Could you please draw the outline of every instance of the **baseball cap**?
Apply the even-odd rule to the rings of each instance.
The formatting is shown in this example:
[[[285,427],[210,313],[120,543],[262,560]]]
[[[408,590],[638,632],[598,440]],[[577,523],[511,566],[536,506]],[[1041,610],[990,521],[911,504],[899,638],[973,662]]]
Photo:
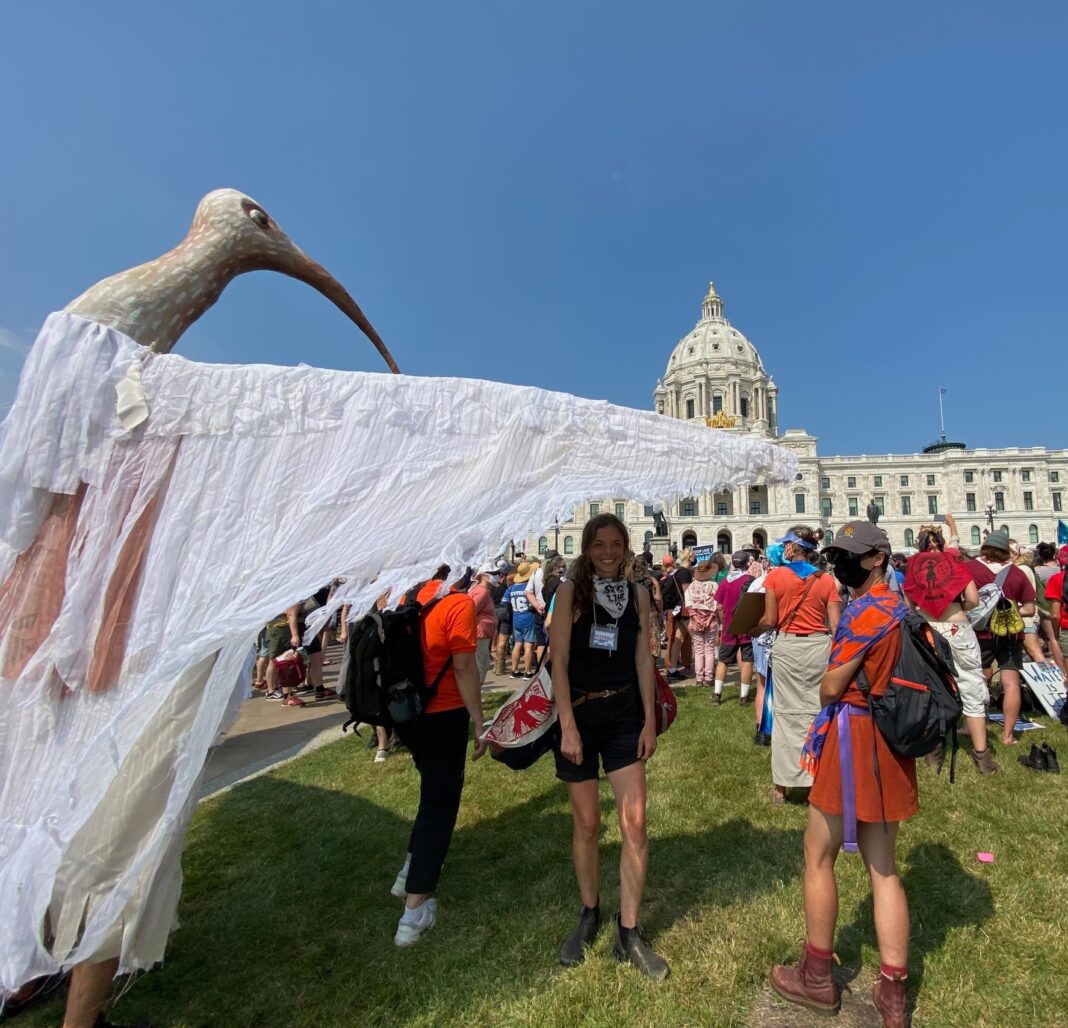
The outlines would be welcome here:
[[[855,554],[866,554],[876,550],[890,557],[892,550],[887,534],[871,522],[864,520],[849,521],[837,531],[832,542],[823,548],[824,553],[834,550]]]
[[[492,563],[484,563],[477,570],[478,574],[483,575],[496,576],[500,574],[500,570],[496,564]]]
[[[732,564],[735,568],[747,569],[752,560],[752,555],[744,550],[739,550],[734,553],[731,558]]]

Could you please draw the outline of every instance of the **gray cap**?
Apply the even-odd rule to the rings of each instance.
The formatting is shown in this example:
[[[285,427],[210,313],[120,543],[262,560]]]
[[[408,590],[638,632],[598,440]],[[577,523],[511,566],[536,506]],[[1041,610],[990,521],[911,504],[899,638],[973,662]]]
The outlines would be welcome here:
[[[837,531],[832,542],[823,548],[824,553],[834,549],[854,554],[864,554],[879,550],[889,557],[891,553],[891,547],[887,534],[881,529],[867,520],[857,520],[848,522]]]
[[[1009,537],[1007,532],[999,529],[988,534],[983,542],[983,545],[993,547],[1007,552],[1009,549]]]
[[[732,556],[732,565],[736,568],[744,570],[748,568],[752,560],[752,555],[744,550],[738,550]]]

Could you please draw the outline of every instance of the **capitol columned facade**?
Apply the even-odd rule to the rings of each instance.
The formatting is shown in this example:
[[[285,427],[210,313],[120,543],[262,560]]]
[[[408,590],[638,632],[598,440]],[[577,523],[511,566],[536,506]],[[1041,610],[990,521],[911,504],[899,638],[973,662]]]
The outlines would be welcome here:
[[[697,323],[675,346],[653,393],[654,410],[664,416],[702,422],[711,427],[773,439],[794,452],[800,462],[795,481],[787,484],[757,485],[684,499],[665,512],[669,530],[667,542],[680,548],[712,545],[725,554],[755,542],[762,547],[785,533],[792,524],[805,523],[831,532],[847,520],[865,517],[869,503],[880,510],[879,525],[886,530],[895,549],[906,550],[912,546],[919,526],[949,512],[955,515],[962,547],[977,549],[991,526],[1004,529],[1019,542],[1055,541],[1058,518],[1063,518],[1068,487],[1068,449],[1051,450],[1041,446],[973,449],[942,439],[917,453],[852,456],[819,456],[816,438],[799,428],[779,429],[778,389],[752,342],[726,319],[722,299],[711,282]],[[537,538],[537,549],[554,547],[567,556],[578,552],[582,524],[591,515],[610,510],[627,523],[635,549],[654,542],[653,507],[605,496],[578,507],[572,520],[552,526]]]

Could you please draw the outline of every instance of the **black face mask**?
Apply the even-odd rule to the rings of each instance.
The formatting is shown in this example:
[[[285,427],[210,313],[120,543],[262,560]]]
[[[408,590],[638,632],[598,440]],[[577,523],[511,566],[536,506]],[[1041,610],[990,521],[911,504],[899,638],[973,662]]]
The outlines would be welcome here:
[[[834,565],[834,575],[843,585],[851,589],[855,589],[863,585],[871,573],[871,569],[864,567],[861,562],[865,557],[853,555],[840,555]]]

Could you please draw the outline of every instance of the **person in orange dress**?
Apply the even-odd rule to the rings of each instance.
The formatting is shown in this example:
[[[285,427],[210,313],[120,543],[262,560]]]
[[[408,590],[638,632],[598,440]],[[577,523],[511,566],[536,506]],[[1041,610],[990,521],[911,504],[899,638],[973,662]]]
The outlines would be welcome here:
[[[871,881],[875,925],[882,967],[872,995],[887,1028],[902,1028],[907,1024],[906,988],[909,918],[905,894],[896,866],[895,851],[899,824],[918,811],[915,761],[892,753],[871,719],[868,706],[856,682],[859,672],[865,672],[873,696],[884,694],[901,650],[898,627],[908,611],[899,594],[890,590],[885,580],[891,549],[886,533],[866,520],[846,523],[824,551],[833,564],[836,578],[853,593],[837,629],[827,671],[819,688],[823,707],[810,732],[801,761],[814,775],[804,847],[805,858],[804,899],[806,926],[806,948],[798,965],[773,967],[770,977],[772,987],[782,998],[827,1014],[839,1010],[840,994],[830,972],[838,905],[834,867],[840,849],[859,850]]]

